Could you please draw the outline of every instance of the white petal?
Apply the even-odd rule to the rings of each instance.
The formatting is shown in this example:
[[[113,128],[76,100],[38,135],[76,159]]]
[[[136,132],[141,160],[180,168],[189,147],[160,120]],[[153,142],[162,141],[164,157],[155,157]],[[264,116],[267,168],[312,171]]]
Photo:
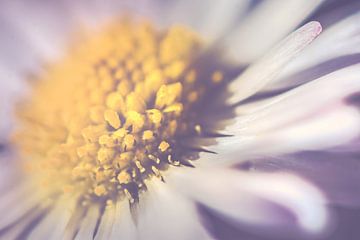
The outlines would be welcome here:
[[[73,213],[67,224],[62,235],[61,234],[61,239],[65,240],[70,239],[74,239],[74,238],[77,233],[79,229],[86,212],[87,209],[79,205],[74,214]]]
[[[0,211],[2,216],[0,219],[0,230],[18,220],[31,210],[38,206],[42,206],[43,200],[44,199],[37,195],[36,190],[24,184],[20,184],[19,186],[13,188],[12,191],[6,194],[0,194]]]
[[[236,134],[242,132],[258,132],[268,130],[275,130],[276,128],[283,127],[287,124],[292,123],[296,121],[305,119],[315,115],[321,115],[322,113],[335,108],[339,105],[343,105],[347,98],[360,90],[360,82],[359,78],[360,72],[360,63],[332,73],[281,95],[272,98],[257,105],[244,106],[240,106],[235,109],[238,116],[234,123],[226,127],[225,132],[229,134]]]
[[[268,157],[265,159],[258,159],[251,163],[251,168],[260,171],[280,171],[293,172],[311,180],[311,182],[317,185],[325,193],[328,200],[331,205],[355,208],[360,208],[360,191],[353,191],[359,188],[360,176],[360,162],[357,155],[348,151],[337,152],[332,149],[329,151],[308,151],[295,154],[273,157]],[[339,148],[342,150],[345,148]]]
[[[20,186],[23,175],[22,174],[17,167],[15,163],[16,162],[16,158],[15,154],[11,151],[7,150],[3,150],[2,153],[0,150],[0,188],[1,196],[4,196],[9,191],[13,190],[15,186],[19,187]]]
[[[159,20],[159,16],[155,16],[155,13],[160,4],[157,1],[139,0],[135,2],[130,0],[124,0],[120,1],[116,0],[100,1],[92,1],[80,0],[76,1],[66,0],[62,2],[64,2],[68,12],[70,12],[72,20],[75,23],[81,24],[91,28],[95,28],[107,23],[117,17],[126,15],[130,13],[132,17],[136,18],[139,14],[140,17],[148,19],[149,18],[155,20],[156,22]]]
[[[170,23],[174,23],[183,24],[189,26],[193,28],[198,29],[199,25],[199,18],[203,17],[204,11],[204,6],[202,1],[200,0],[184,0],[182,1],[176,1],[171,3],[173,4],[169,7],[169,11],[170,12],[166,13],[165,12],[166,22]]]
[[[131,216],[130,207],[128,202],[124,200],[125,201],[120,201],[116,203],[115,218],[110,236],[109,235],[109,240],[126,239],[133,240],[131,239],[136,239],[137,234],[135,226]]]
[[[97,233],[95,237],[95,240],[108,240],[112,230],[115,219],[115,206],[109,205],[110,206],[106,206],[105,210],[101,219],[101,222],[98,229]]]
[[[276,78],[286,64],[291,60],[319,35],[321,31],[321,25],[317,22],[310,22],[293,33],[286,38],[276,47],[260,60],[249,68],[229,85],[229,91],[234,94],[226,101],[230,104],[234,104],[254,94],[271,81]]]
[[[147,184],[149,188],[148,195],[139,210],[139,229],[140,239],[156,239],[163,240],[170,238],[176,240],[211,239],[201,224],[193,202],[176,193],[165,184],[159,181],[160,180],[150,179],[151,183]]]
[[[256,132],[245,134],[245,132],[234,137],[230,137],[218,139],[218,144],[208,148],[209,150],[217,152],[219,154],[200,153],[200,160],[196,164],[203,165],[209,165],[213,164],[218,165],[232,164],[237,162],[241,162],[256,157],[270,156],[308,150],[319,150],[342,145],[356,138],[360,133],[360,114],[356,109],[345,106],[341,106],[323,113],[319,116],[299,123],[281,127],[272,131]]]
[[[90,206],[82,222],[78,232],[75,237],[75,240],[92,239],[93,239],[93,235],[95,230],[96,224],[100,215],[100,210],[98,206]]]
[[[246,10],[250,4],[250,0],[241,0],[243,1],[235,0],[224,0],[222,1],[208,1],[203,4],[203,8],[205,12],[199,28],[202,35],[209,39],[217,40],[227,32],[235,23],[235,21],[240,21]]]
[[[287,34],[299,24],[318,6],[324,1],[322,0],[315,0],[311,1],[301,0],[290,0],[286,1],[268,0],[269,1],[264,1],[256,8],[252,14],[243,21],[239,27],[226,43],[226,46],[231,46],[228,50],[229,57],[241,62],[251,62],[263,55],[266,51],[272,47]]]
[[[325,201],[321,193],[315,188],[306,182],[297,177],[286,174],[275,174],[243,173],[235,170],[217,169],[183,169],[183,171],[174,171],[167,181],[176,187],[180,192],[209,207],[231,218],[246,224],[252,224],[267,225],[278,227],[290,224],[282,219],[277,217],[267,204],[272,203],[284,208],[296,216],[297,224],[302,228],[313,233],[319,232],[324,229],[327,221],[327,212],[324,206]]]
[[[73,214],[76,214],[75,208],[76,204],[76,199],[72,199],[70,200],[66,198],[62,197],[56,202],[54,207],[50,211],[32,231],[27,239],[34,240],[45,239],[49,240],[52,239],[56,240],[61,238],[64,234],[67,225]]]
[[[15,70],[11,71],[9,65],[2,65],[0,60],[0,74],[1,78],[0,87],[0,117],[1,121],[0,124],[0,142],[6,142],[10,133],[14,126],[14,119],[13,112],[16,102],[21,94],[24,94],[26,88],[25,84]]]
[[[302,52],[296,59],[286,66],[284,70],[274,82],[275,84],[269,85],[267,89],[279,88],[298,84],[304,81],[308,81],[312,79],[299,78],[295,74],[297,73],[318,65],[329,60],[352,54],[360,53],[360,25],[358,24],[360,21],[360,13],[356,13],[337,23],[324,31],[317,40]],[[327,69],[325,65],[324,68],[328,71],[332,69]]]
[[[61,56],[65,44],[68,39],[69,33],[69,22],[63,7],[60,2],[50,2],[34,3],[30,4],[25,1],[21,2],[17,1],[17,2],[11,1],[13,2],[4,2],[1,6],[1,11],[10,26],[11,25],[15,31],[16,30],[23,39],[28,41],[39,56],[47,60],[53,60]],[[12,50],[16,50],[16,46],[14,46]]]
[[[359,114],[357,110],[344,105],[345,99],[360,90],[360,84],[358,80],[360,73],[360,65],[358,64],[332,73],[286,93],[262,102],[237,107],[236,111],[238,115],[233,123],[229,123],[224,133],[237,135],[237,137],[219,139],[217,145],[209,148],[219,154],[200,153],[201,157],[216,163],[242,161],[250,156],[289,153],[293,151],[314,150],[338,146],[350,141],[359,135]],[[201,166],[204,161],[198,161]]]

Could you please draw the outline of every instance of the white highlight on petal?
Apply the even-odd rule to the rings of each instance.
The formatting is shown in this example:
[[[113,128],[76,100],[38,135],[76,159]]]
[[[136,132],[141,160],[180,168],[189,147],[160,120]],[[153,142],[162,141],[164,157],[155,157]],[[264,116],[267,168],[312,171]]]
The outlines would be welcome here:
[[[123,200],[122,202],[121,200],[116,203],[115,217],[111,232],[108,239],[110,240],[127,239],[136,239],[137,235],[135,226],[131,216],[130,207],[128,202]]]
[[[231,46],[228,53],[229,57],[238,61],[239,62],[248,63],[253,61],[261,56],[269,49],[290,32],[323,2],[323,0],[314,0],[310,1],[304,0],[290,0],[284,1],[272,0],[268,0],[262,2],[240,25],[238,29],[231,35],[226,43],[227,46]]]
[[[286,65],[295,57],[309,44],[319,35],[322,29],[320,23],[316,22],[310,22],[294,32],[284,39],[280,44],[249,68],[229,85],[229,91],[234,94],[226,101],[230,104],[234,104],[254,94],[271,81],[277,77],[284,67]]]
[[[167,185],[159,180],[155,179],[151,179],[147,184],[149,190],[147,193],[146,199],[140,199],[139,220],[138,230],[140,235],[138,239],[168,239],[170,238],[175,240],[212,239],[201,224],[193,202],[185,198],[172,189]]]
[[[288,222],[275,214],[270,205],[275,204],[287,210],[295,216],[299,227],[311,233],[318,233],[325,228],[327,221],[327,211],[324,205],[325,201],[323,195],[314,187],[300,178],[288,174],[246,173],[234,170],[224,169],[180,169],[174,172],[167,178],[167,182],[178,189],[183,194],[230,218],[246,224],[257,224],[278,227],[287,226]]]

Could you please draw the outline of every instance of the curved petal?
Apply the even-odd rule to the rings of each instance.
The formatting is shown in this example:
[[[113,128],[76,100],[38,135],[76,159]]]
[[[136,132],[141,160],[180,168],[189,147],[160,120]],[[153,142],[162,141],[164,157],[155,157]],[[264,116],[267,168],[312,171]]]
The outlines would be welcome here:
[[[226,42],[226,46],[231,46],[228,51],[228,56],[231,58],[243,63],[247,63],[252,62],[264,54],[269,49],[275,45],[279,41],[290,32],[308,16],[313,11],[324,1],[322,0],[307,1],[305,0],[294,0],[284,1],[271,0],[267,1],[263,1],[240,25],[229,38]]]
[[[147,185],[149,189],[146,199],[139,210],[139,231],[140,239],[168,239],[171,235],[171,239],[178,240],[207,239],[212,239],[208,234],[201,224],[194,203],[180,195],[163,183],[158,180],[152,179]]]
[[[283,227],[289,224],[288,219],[284,219],[279,216],[271,209],[270,205],[275,204],[283,208],[295,216],[296,224],[301,228],[312,233],[322,232],[327,224],[327,212],[324,205],[325,201],[322,194],[314,187],[300,178],[287,174],[269,174],[247,173],[226,169],[184,169],[175,171],[167,178],[167,182],[174,186],[185,195],[226,216],[243,223],[248,224],[269,225],[275,227]]]
[[[276,47],[261,59],[249,68],[236,79],[230,83],[228,89],[233,95],[226,102],[230,104],[234,104],[251,96],[271,81],[276,78],[286,64],[297,55],[321,33],[321,25],[317,22],[310,22],[291,34],[286,38]]]
[[[344,152],[322,151],[306,151],[288,155],[256,160],[251,162],[251,167],[260,171],[283,171],[292,172],[304,176],[309,179],[322,189],[331,204],[343,207],[354,207],[358,208],[360,205],[360,192],[355,190],[359,188],[360,174],[359,176],[360,166],[360,162],[357,154]]]

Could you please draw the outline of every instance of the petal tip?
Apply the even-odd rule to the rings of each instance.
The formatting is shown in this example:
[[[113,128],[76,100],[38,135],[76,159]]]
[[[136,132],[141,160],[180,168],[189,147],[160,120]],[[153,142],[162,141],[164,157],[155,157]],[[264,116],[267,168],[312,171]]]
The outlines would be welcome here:
[[[319,35],[322,31],[323,28],[322,27],[321,23],[317,21],[312,21],[307,24],[312,26],[309,27],[312,29],[315,36]]]

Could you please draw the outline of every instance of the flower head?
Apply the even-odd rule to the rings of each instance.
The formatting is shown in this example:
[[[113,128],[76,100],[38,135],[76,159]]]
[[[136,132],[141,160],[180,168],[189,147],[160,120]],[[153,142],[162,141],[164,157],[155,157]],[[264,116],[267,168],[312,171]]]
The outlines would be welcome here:
[[[28,93],[16,106],[14,124],[9,143],[14,151],[7,156],[0,177],[5,179],[0,202],[0,209],[4,216],[0,223],[0,236],[9,239],[209,239],[219,235],[207,230],[202,223],[201,210],[215,214],[229,222],[241,223],[243,229],[280,235],[317,234],[327,230],[329,219],[325,194],[304,179],[284,171],[273,173],[259,171],[267,165],[259,163],[261,158],[278,158],[294,152],[327,149],[343,145],[354,139],[360,132],[358,111],[344,100],[360,87],[358,79],[359,65],[336,69],[313,79],[300,79],[295,83],[288,80],[300,75],[299,70],[308,68],[309,55],[317,51],[316,42],[327,42],[326,38],[314,41],[323,30],[319,22],[310,21],[287,36],[284,36],[305,19],[322,1],[291,1],[285,4],[286,10],[268,19],[272,25],[281,21],[278,31],[261,28],[264,15],[279,7],[277,3],[270,1],[259,4],[252,11],[247,1],[225,1],[221,3],[210,3],[215,6],[203,16],[207,24],[197,29],[199,33],[182,23],[161,26],[153,6],[147,14],[138,5],[126,2],[109,6],[74,3],[62,3],[75,11],[63,11],[76,18],[81,18],[81,12],[86,13],[82,27],[62,19],[64,40],[62,44],[48,42],[42,47],[35,27],[26,28],[24,23],[8,13],[7,18],[21,29],[27,40],[38,45],[37,56],[46,63],[40,70],[19,62],[14,73],[29,72],[29,66],[34,70]],[[241,20],[243,24],[226,34],[230,27],[238,22],[237,13],[245,13],[248,6],[250,14]],[[18,16],[22,5],[10,2],[3,5]],[[55,6],[43,4],[41,13],[47,13]],[[172,9],[184,14],[181,2]],[[285,216],[291,215],[295,219],[291,225]],[[127,9],[126,17],[115,8]],[[293,9],[298,9],[288,21],[287,17]],[[144,14],[146,20],[138,18],[140,12]],[[43,21],[51,22],[51,16],[47,16]],[[258,39],[263,33],[269,39]],[[21,73],[21,78],[31,78]],[[21,60],[27,57],[17,56]]]

